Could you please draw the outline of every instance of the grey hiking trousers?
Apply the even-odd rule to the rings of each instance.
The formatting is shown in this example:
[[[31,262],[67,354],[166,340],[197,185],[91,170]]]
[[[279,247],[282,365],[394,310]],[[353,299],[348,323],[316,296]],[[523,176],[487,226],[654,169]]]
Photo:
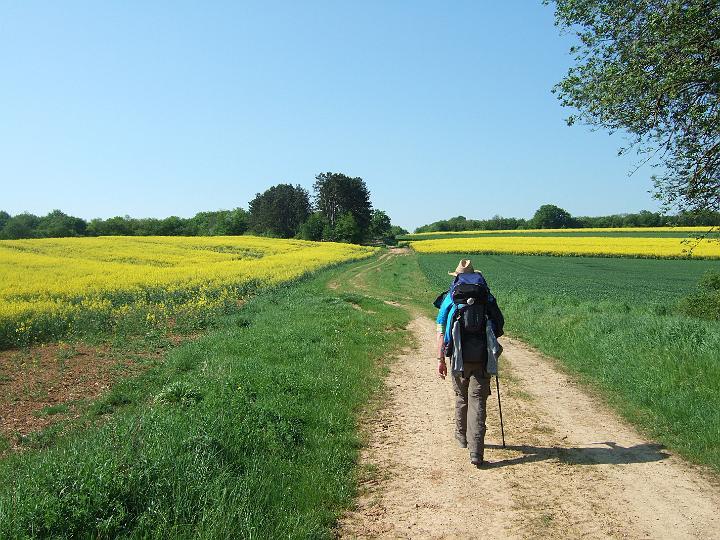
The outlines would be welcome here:
[[[486,430],[486,407],[487,399],[490,394],[490,378],[485,376],[483,368],[466,369],[461,376],[453,375],[453,386],[456,397],[456,428],[455,435],[458,440],[466,440],[470,454],[476,454],[482,459],[484,452],[484,441]]]

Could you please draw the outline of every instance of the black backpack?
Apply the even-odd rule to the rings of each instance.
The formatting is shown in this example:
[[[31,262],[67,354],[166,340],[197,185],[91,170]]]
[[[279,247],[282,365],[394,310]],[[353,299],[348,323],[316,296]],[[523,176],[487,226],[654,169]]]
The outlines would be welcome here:
[[[464,362],[483,363],[487,362],[487,347],[486,324],[488,315],[489,291],[485,282],[475,284],[467,283],[458,283],[452,291],[452,299],[457,308],[455,320],[459,322],[463,360]]]

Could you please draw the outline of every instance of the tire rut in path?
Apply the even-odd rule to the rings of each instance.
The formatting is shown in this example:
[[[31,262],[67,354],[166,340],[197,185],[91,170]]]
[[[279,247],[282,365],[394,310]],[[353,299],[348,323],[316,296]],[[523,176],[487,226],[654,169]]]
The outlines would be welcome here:
[[[720,538],[720,487],[715,478],[646,440],[605,406],[554,366],[554,362],[517,340],[505,337],[501,381],[507,448],[501,448],[496,392],[488,400],[487,468],[478,470],[470,465],[467,450],[459,449],[453,438],[454,398],[450,381],[438,379],[434,371],[434,322],[418,315],[410,325],[418,349],[404,353],[392,364],[386,383],[388,398],[386,405],[368,422],[369,444],[362,452],[361,462],[375,471],[362,485],[356,508],[340,521],[337,536],[352,538],[532,538],[545,536],[567,538]]]

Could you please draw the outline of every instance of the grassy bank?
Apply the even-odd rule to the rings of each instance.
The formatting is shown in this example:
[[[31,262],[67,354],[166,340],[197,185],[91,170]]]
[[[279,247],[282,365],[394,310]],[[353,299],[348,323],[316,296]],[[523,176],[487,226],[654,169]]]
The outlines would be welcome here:
[[[350,503],[354,489],[353,465],[357,452],[356,415],[381,380],[377,361],[402,342],[408,315],[402,310],[365,296],[326,289],[326,281],[339,270],[334,268],[298,284],[257,295],[238,314],[218,320],[220,329],[170,352],[164,364],[120,385],[96,405],[97,426],[57,438],[48,448],[11,455],[0,462],[0,538],[43,537],[244,538],[329,537],[336,515]]]
[[[653,437],[695,461],[708,464],[720,471],[720,323],[683,316],[678,309],[678,301],[693,289],[702,272],[720,267],[719,262],[580,258],[497,255],[475,255],[472,259],[478,269],[482,270],[506,315],[508,331],[560,360],[566,366],[603,391],[612,405],[628,418],[640,425]],[[447,271],[455,267],[460,256],[456,254],[419,255],[421,268],[438,292],[448,287]]]

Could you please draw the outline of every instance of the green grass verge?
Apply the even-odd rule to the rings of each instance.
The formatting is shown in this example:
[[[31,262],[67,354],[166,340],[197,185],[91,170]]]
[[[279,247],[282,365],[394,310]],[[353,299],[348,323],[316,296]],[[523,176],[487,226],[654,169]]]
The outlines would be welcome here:
[[[710,465],[720,472],[720,322],[703,320],[682,315],[678,307],[680,299],[692,290],[703,273],[720,265],[712,261],[689,261],[474,255],[472,261],[484,273],[506,316],[507,331],[555,357],[571,370],[602,391],[614,407],[653,437],[692,460]],[[448,271],[456,266],[459,256],[455,254],[419,255],[421,268],[438,292],[448,287]]]
[[[164,364],[120,384],[90,409],[99,420],[96,426],[54,437],[45,449],[13,454],[0,461],[0,538],[48,537],[207,538],[330,538],[335,518],[351,502],[355,487],[354,464],[359,444],[356,426],[358,413],[381,382],[379,361],[406,339],[407,312],[363,295],[329,291],[324,284],[337,268],[295,285],[259,294],[237,314],[221,319],[217,330],[169,352]]]

